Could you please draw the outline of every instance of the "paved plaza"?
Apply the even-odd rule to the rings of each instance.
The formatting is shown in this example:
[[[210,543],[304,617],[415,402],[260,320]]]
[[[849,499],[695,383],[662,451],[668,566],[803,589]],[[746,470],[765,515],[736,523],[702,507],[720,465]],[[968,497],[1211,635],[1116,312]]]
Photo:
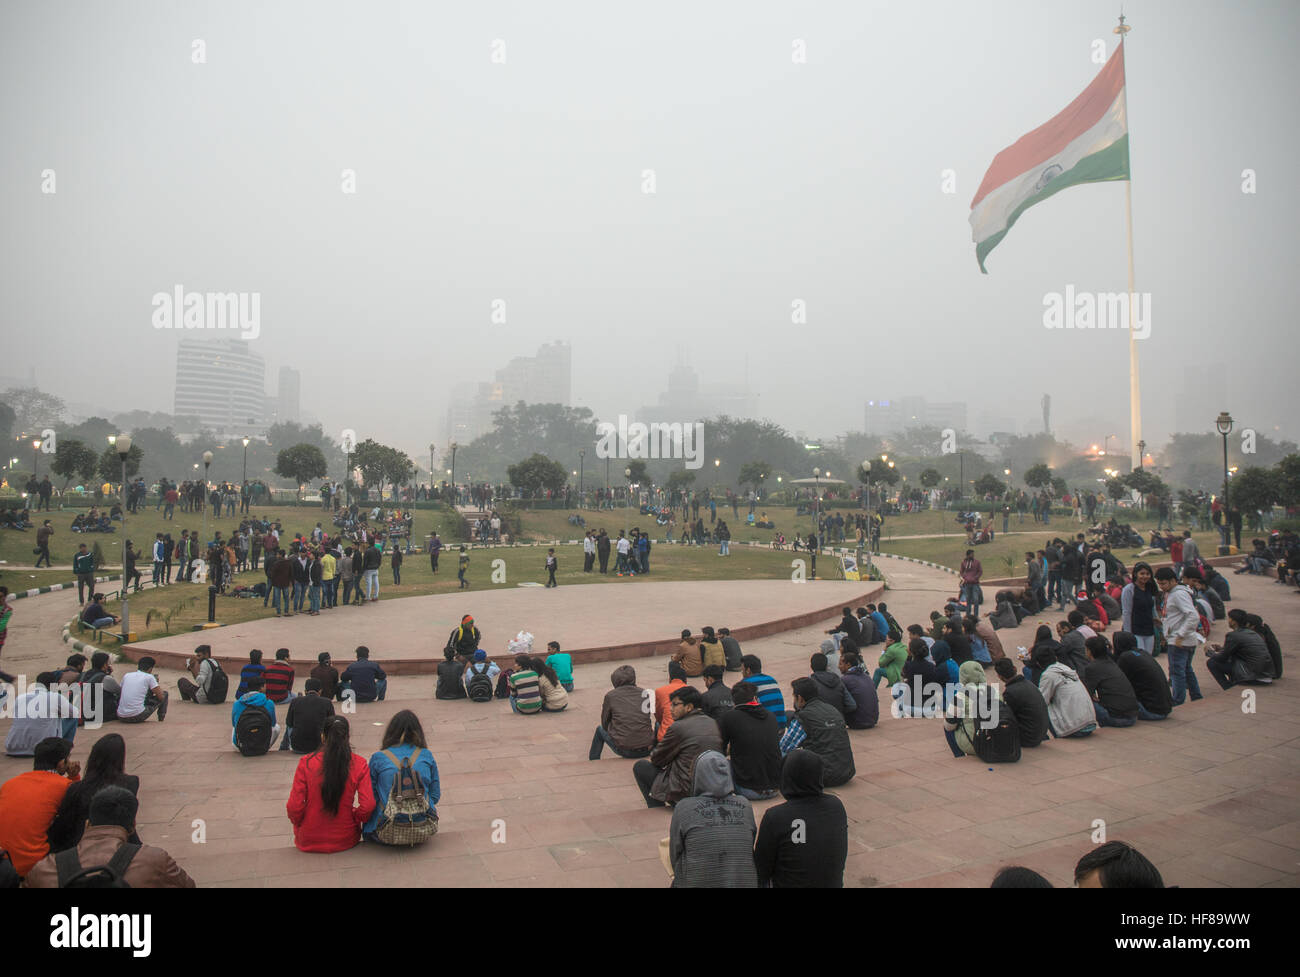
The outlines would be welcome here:
[[[1276,629],[1286,657],[1286,676],[1272,687],[1257,689],[1257,712],[1244,714],[1239,690],[1220,691],[1199,660],[1195,666],[1207,698],[1179,707],[1170,721],[1100,731],[1088,739],[1052,741],[1025,753],[1021,763],[991,768],[974,758],[952,759],[937,720],[890,718],[883,686],[881,724],[852,734],[858,776],[837,790],[850,815],[847,886],[986,886],[1002,864],[1025,864],[1063,886],[1103,820],[1107,839],[1130,841],[1155,862],[1168,885],[1294,887],[1300,879],[1300,666],[1293,652],[1300,640],[1300,596],[1259,577],[1231,576],[1235,605],[1261,614]],[[667,834],[671,811],[645,808],[626,759],[585,759],[612,665],[578,663],[568,710],[558,715],[516,716],[506,703],[436,702],[431,675],[394,676],[385,703],[359,705],[351,718],[354,748],[367,754],[377,749],[383,726],[396,710],[410,707],[421,717],[442,777],[441,831],[431,843],[408,852],[363,845],[342,854],[304,854],[294,848],[285,806],[297,757],[286,752],[244,759],[230,746],[229,705],[211,709],[178,701],[175,669],[158,673],[173,699],[167,722],[79,731],[73,756],[83,762],[96,736],[116,730],[128,739],[128,771],[141,776],[140,836],[166,849],[203,886],[668,886],[657,845]],[[67,657],[58,631],[75,612],[74,595],[56,593],[17,602],[3,661],[4,670],[34,675]],[[925,567],[889,561],[886,601],[902,624],[922,621],[953,592],[954,576]],[[813,624],[742,643],[784,687],[808,671],[808,659],[837,613]],[[501,611],[485,594],[467,594],[454,601],[477,616],[493,655],[504,661],[503,640],[523,626],[545,643],[551,619]],[[692,584],[706,599],[683,613],[664,600],[651,609],[666,644],[683,627],[746,623],[705,584]],[[379,661],[389,625],[426,598],[334,612],[366,620]],[[283,642],[263,642],[268,658],[283,643],[301,660],[314,655],[310,628],[342,627],[325,617],[278,622]],[[604,628],[635,612],[639,592],[599,586]],[[665,660],[659,656],[631,660],[643,688],[666,682]],[[999,635],[1008,653],[1029,642],[1037,617]],[[845,585],[819,581],[800,587],[832,607]],[[31,768],[31,760],[0,757],[0,780]],[[428,647],[440,648],[447,630],[441,617],[429,625]],[[501,595],[526,601],[550,595],[502,591]],[[775,801],[755,804],[757,817]]]

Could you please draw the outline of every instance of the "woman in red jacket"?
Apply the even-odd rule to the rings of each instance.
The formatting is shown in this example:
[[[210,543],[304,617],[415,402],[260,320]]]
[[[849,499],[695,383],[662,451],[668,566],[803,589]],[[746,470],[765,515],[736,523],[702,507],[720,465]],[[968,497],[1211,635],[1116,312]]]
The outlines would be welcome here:
[[[308,852],[336,852],[348,850],[358,844],[361,838],[361,826],[368,820],[376,805],[372,790],[368,763],[365,757],[354,754],[350,745],[350,728],[347,720],[340,715],[327,720],[322,729],[322,742],[317,751],[300,759],[287,805],[288,817],[293,825],[297,849]]]

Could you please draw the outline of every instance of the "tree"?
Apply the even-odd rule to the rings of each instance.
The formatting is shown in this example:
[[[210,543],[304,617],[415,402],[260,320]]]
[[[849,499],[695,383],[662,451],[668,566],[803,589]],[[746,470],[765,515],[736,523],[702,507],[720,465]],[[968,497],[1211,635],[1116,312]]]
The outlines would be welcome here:
[[[772,474],[772,466],[765,462],[757,461],[744,464],[740,470],[737,482],[741,487],[750,483],[755,489]]]
[[[985,474],[975,481],[973,489],[977,496],[992,496],[999,497],[1005,493],[1006,489],[1005,483],[992,474]]]
[[[1064,478],[1057,476],[1050,479],[1050,484],[1054,497],[1058,498],[1064,495],[1068,489],[1068,484]]]
[[[1105,483],[1105,488],[1110,498],[1117,501],[1128,496],[1128,489],[1122,479],[1113,477],[1109,477]]]
[[[96,477],[100,457],[81,440],[74,438],[63,438],[58,441],[55,456],[51,464],[51,471],[65,479],[62,489],[66,490],[69,483],[76,477],[84,481],[91,481]]]
[[[1233,476],[1229,486],[1229,505],[1245,514],[1254,515],[1258,510],[1267,513],[1280,497],[1280,480],[1277,470],[1258,467],[1248,467]]]
[[[12,388],[0,395],[0,399],[12,409],[15,415],[13,424],[20,432],[38,434],[46,427],[56,428],[60,425],[66,405],[61,398],[44,392],[34,387],[27,388]]]
[[[279,451],[276,460],[275,473],[281,477],[289,479],[297,485],[299,499],[304,484],[325,475],[327,471],[326,461],[319,447],[311,444],[299,444]]]
[[[942,475],[934,468],[928,468],[920,473],[920,481],[923,487],[927,489],[931,489],[938,485],[942,479]]]
[[[370,438],[356,445],[352,455],[352,463],[362,474],[363,485],[367,488],[376,486],[381,494],[385,483],[397,486],[406,484],[414,475],[415,467],[408,455],[398,449],[376,442]]]
[[[6,403],[0,402],[0,443],[7,444],[11,442],[16,415],[14,410]]]
[[[1135,469],[1120,477],[1124,485],[1131,489],[1136,490],[1144,496],[1154,496],[1158,498],[1163,498],[1169,494],[1169,488],[1159,476],[1145,469]]]
[[[669,474],[667,481],[666,487],[669,491],[684,490],[690,485],[694,483],[696,477],[695,472],[685,469],[676,469]]]
[[[531,499],[545,490],[557,491],[565,485],[568,477],[568,472],[565,467],[539,453],[535,453],[526,460],[510,466],[507,473],[510,483]]]
[[[1023,477],[1024,483],[1032,488],[1039,489],[1046,487],[1052,483],[1051,471],[1046,464],[1039,462],[1026,469]]]
[[[115,483],[121,481],[122,471],[122,463],[115,446],[108,446],[98,457],[98,464],[97,469],[99,478],[104,482]],[[126,464],[126,475],[128,479],[138,474],[144,454],[140,446],[133,443],[129,452]]]
[[[1275,467],[1277,477],[1278,501],[1282,504],[1288,506],[1300,505],[1300,454],[1292,453],[1281,459]]]

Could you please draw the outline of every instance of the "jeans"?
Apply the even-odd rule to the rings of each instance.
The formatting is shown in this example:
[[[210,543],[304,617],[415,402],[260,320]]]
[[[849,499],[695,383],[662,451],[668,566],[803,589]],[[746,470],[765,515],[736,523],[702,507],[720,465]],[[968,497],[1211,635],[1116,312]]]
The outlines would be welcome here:
[[[104,617],[106,618],[101,618],[91,623],[91,627],[97,629],[107,628],[112,626],[116,623],[112,617]]]
[[[271,590],[273,597],[273,605],[277,615],[281,613],[282,602],[284,613],[292,613],[290,603],[289,589],[286,587],[272,587]]]
[[[386,698],[387,678],[383,679],[376,679],[375,683],[376,687],[376,699],[372,699],[362,700],[356,697],[356,702],[382,701]],[[340,693],[339,697],[340,701],[344,701],[344,693],[352,693],[355,697],[355,693],[351,681],[341,682],[339,688]]]
[[[642,794],[648,808],[667,806],[665,802],[652,797],[650,792],[659,773],[659,769],[649,759],[638,759],[633,768],[633,772],[636,783]]]
[[[85,593],[88,592],[93,598],[95,582],[93,573],[77,573],[78,603],[85,604]]]
[[[878,688],[879,683],[882,678],[888,680],[888,674],[885,668],[877,668],[872,675],[872,682],[873,688]]]
[[[78,726],[78,719],[75,717],[61,719],[61,737],[70,743],[74,742],[76,733]]]
[[[365,597],[369,600],[373,601],[378,599],[379,591],[378,569],[364,570],[365,593]]]
[[[40,547],[40,551],[35,566],[38,569],[41,565],[41,561],[44,560],[47,566],[52,566],[48,544]]]
[[[735,785],[735,792],[741,796],[753,801],[765,800],[774,798],[779,795],[779,790],[775,788],[767,791],[756,791],[746,787]]]
[[[1233,656],[1226,652],[1222,652],[1208,658],[1206,663],[1208,671],[1222,689],[1227,690],[1237,683],[1232,676],[1232,670]]]
[[[343,593],[342,602],[345,606],[350,603],[355,584],[354,578],[343,578],[342,582],[343,586]]]
[[[321,602],[321,585],[317,584],[312,584],[309,589],[310,603],[310,611],[313,613],[319,613]]]
[[[165,506],[163,513],[163,518],[167,520],[174,519],[174,504],[169,502]]]
[[[292,586],[293,588],[293,599],[292,608],[294,612],[301,611],[306,598],[307,586],[307,582],[298,581],[294,581]]]
[[[724,556],[729,555],[729,540],[725,539],[721,541],[720,550],[720,555]]]
[[[639,556],[640,567],[643,574],[648,574],[649,568],[648,553],[642,552]]]
[[[961,598],[967,605],[971,616],[978,616],[979,603],[978,600],[980,588],[978,583],[963,583],[961,590]]]
[[[1148,654],[1153,654],[1155,646],[1155,637],[1153,633],[1152,635],[1134,635],[1138,649]]]
[[[1048,578],[1047,597],[1046,604],[1050,604],[1054,601],[1059,600],[1063,606],[1064,598],[1061,583],[1061,574],[1059,569],[1048,569]]]
[[[394,564],[392,567],[393,579],[394,586],[400,585],[400,566]]]
[[[1192,700],[1198,700],[1203,697],[1193,668],[1192,659],[1195,647],[1180,647],[1170,644],[1168,649],[1170,681],[1173,705],[1182,705],[1189,693]]]
[[[1103,727],[1112,727],[1123,728],[1130,727],[1136,724],[1136,717],[1122,717],[1112,716],[1100,702],[1094,702],[1094,711],[1099,725]]]
[[[604,747],[608,746],[617,756],[624,758],[637,759],[649,756],[650,748],[644,748],[637,750],[624,750],[617,745],[608,731],[602,726],[598,726],[595,731],[589,753],[589,760],[597,760],[601,757]]]
[[[1049,718],[1049,728],[1054,738],[1082,738],[1090,735],[1097,728],[1095,723],[1091,723],[1066,737],[1062,737],[1054,728]]]
[[[337,604],[337,578],[333,578],[323,581],[323,599],[326,607],[335,607]]]
[[[1140,703],[1139,704],[1138,719],[1145,721],[1159,721],[1169,718],[1169,714],[1157,714],[1152,712]]]

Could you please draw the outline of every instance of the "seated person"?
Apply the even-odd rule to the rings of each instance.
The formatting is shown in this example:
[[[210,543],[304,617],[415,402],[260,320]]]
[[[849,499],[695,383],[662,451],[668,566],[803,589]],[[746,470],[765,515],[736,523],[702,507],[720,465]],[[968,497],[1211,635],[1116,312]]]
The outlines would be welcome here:
[[[104,596],[101,592],[93,595],[92,601],[82,610],[81,619],[84,624],[96,629],[109,628],[118,623],[119,618],[106,612],[103,606]]]
[[[1109,642],[1100,635],[1086,639],[1085,645],[1089,663],[1081,677],[1093,698],[1095,715],[1099,726],[1128,727],[1135,724],[1139,711],[1139,703],[1132,685],[1113,659]]]
[[[341,689],[345,694],[350,691],[355,696],[356,702],[363,703],[385,700],[387,684],[386,674],[379,665],[368,660],[370,652],[367,646],[358,646],[355,650],[356,659],[341,675]]]
[[[1248,613],[1239,608],[1235,608],[1227,614],[1228,632],[1223,645],[1213,645],[1206,648],[1207,668],[1223,690],[1227,690],[1236,684],[1271,684],[1275,676],[1272,658],[1264,638],[1247,625]]]
[[[297,753],[312,753],[320,747],[322,730],[326,720],[335,715],[332,702],[321,695],[323,684],[319,679],[310,678],[305,681],[305,693],[289,702],[285,723],[285,733],[280,746],[281,751],[291,750]]]
[[[457,654],[455,647],[446,647],[444,651],[445,661],[438,664],[435,698],[441,700],[464,699],[467,695],[464,685],[464,675],[468,663]]]
[[[1129,680],[1138,699],[1138,719],[1146,721],[1165,720],[1172,713],[1173,703],[1168,677],[1165,672],[1152,656],[1140,650],[1135,635],[1125,631],[1119,631],[1114,634],[1114,656],[1116,664]]]

